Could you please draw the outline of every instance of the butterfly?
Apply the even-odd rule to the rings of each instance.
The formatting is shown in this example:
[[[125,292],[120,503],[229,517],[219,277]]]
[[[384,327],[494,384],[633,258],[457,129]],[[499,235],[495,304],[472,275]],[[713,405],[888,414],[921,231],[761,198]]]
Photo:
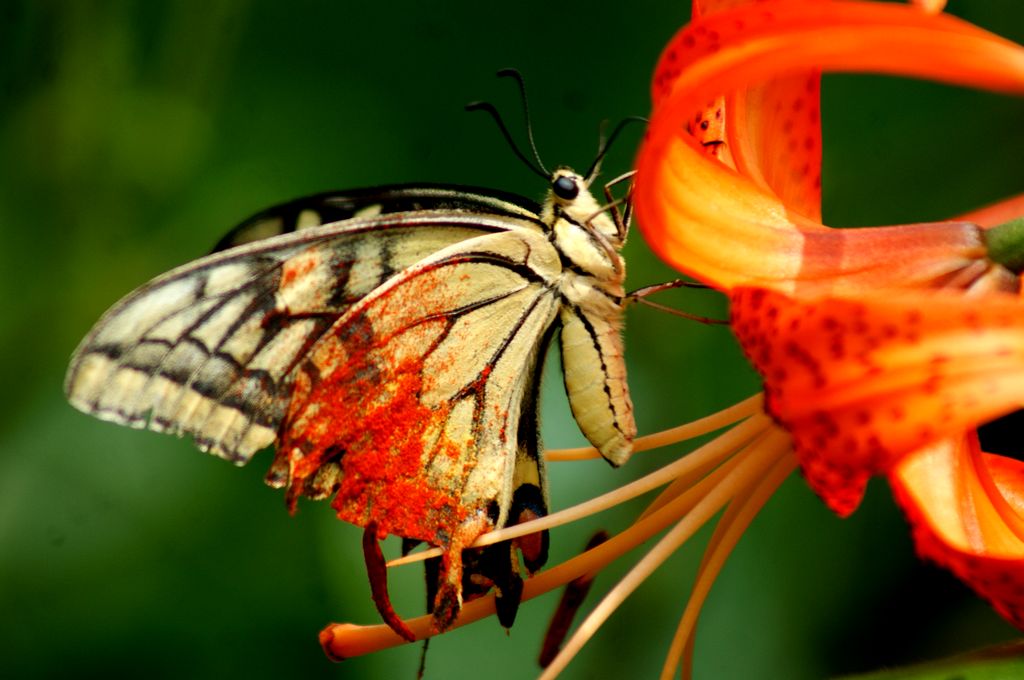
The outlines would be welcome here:
[[[299,497],[330,498],[339,518],[365,528],[364,547],[378,610],[399,635],[412,635],[389,606],[378,538],[390,535],[443,548],[443,557],[428,569],[428,606],[440,631],[455,621],[463,600],[496,588],[500,622],[511,626],[522,589],[519,553],[528,573],[539,569],[547,558],[547,533],[462,552],[484,533],[547,513],[547,492],[537,413],[538,382],[546,349],[558,334],[568,402],[584,436],[615,466],[629,458],[636,431],[623,358],[624,264],[621,255],[629,220],[601,206],[587,188],[593,179],[561,166],[549,174],[547,195],[541,205],[506,192],[445,185],[399,185],[314,195],[267,209],[232,229],[208,255],[163,274],[125,296],[102,316],[74,352],[64,386],[71,405],[102,420],[194,438],[198,448],[242,466],[264,447],[277,450],[265,481],[284,490],[292,511]]]

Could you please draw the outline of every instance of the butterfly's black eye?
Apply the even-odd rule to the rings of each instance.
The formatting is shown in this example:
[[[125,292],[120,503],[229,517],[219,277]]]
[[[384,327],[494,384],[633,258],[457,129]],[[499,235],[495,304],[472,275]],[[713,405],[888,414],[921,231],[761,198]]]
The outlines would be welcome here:
[[[564,200],[571,200],[577,197],[579,190],[577,182],[572,178],[565,176],[560,176],[553,182],[552,187],[553,193],[558,197]]]

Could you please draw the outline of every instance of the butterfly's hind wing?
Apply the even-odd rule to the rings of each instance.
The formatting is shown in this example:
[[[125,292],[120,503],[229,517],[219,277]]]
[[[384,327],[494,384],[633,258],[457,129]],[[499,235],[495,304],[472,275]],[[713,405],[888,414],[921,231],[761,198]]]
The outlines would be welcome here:
[[[458,242],[402,272],[353,306],[327,330],[297,367],[291,401],[283,423],[274,469],[281,482],[287,480],[290,496],[337,492],[333,505],[341,518],[360,526],[375,525],[381,535],[393,534],[445,547],[434,614],[440,627],[446,626],[458,612],[463,574],[460,552],[481,534],[508,522],[517,489],[533,486],[543,508],[543,475],[536,432],[535,394],[538,364],[560,306],[556,280],[561,267],[557,252],[539,229],[511,229]]]
[[[544,530],[508,541],[463,551],[462,595],[465,600],[472,600],[494,590],[498,623],[509,629],[515,620],[524,585],[520,565],[520,557],[528,573],[533,574],[547,562],[549,540],[548,531]],[[546,473],[539,436],[538,399],[543,360],[542,355],[534,367],[532,382],[525,389],[519,417],[516,453],[512,484],[511,502],[504,526],[513,526],[548,515]],[[433,612],[441,577],[442,558],[430,558],[425,563],[427,610]],[[554,329],[553,325],[540,343],[541,352],[549,346]],[[416,542],[405,541],[403,545],[403,555],[413,548]]]

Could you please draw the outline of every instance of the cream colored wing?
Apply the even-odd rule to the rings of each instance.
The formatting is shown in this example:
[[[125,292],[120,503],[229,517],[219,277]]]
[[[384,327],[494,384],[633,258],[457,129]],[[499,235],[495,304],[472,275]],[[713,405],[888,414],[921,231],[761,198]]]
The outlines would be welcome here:
[[[479,522],[481,530],[504,525],[516,486],[529,483],[543,489],[534,408],[537,366],[559,308],[557,278],[560,268],[559,256],[544,236],[528,230],[512,230],[461,241],[409,268],[352,307],[332,325],[297,366],[291,402],[284,419],[271,481],[290,487],[290,496],[338,494],[333,505],[342,519],[363,526],[374,523],[378,531],[450,546],[464,526]],[[532,409],[524,418],[524,404]]]
[[[294,370],[323,333],[335,323],[345,311],[398,272],[453,243],[485,233],[501,233],[517,224],[508,218],[446,211],[388,215],[364,220],[354,220],[285,235],[217,253],[167,273],[126,296],[102,317],[74,353],[64,387],[73,406],[103,419],[130,426],[193,436],[200,448],[240,464],[274,441],[289,402]],[[522,229],[534,229],[533,223],[523,220]]]

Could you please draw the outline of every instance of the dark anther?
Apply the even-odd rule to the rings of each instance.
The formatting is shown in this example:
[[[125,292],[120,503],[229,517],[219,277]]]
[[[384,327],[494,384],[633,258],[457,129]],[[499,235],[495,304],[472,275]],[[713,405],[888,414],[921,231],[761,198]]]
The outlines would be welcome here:
[[[362,542],[366,567],[371,586],[372,598],[384,622],[396,633],[407,641],[412,642],[416,640],[416,636],[394,610],[390,600],[387,584],[387,569],[385,560],[378,542],[376,522],[370,521],[365,528]]]

